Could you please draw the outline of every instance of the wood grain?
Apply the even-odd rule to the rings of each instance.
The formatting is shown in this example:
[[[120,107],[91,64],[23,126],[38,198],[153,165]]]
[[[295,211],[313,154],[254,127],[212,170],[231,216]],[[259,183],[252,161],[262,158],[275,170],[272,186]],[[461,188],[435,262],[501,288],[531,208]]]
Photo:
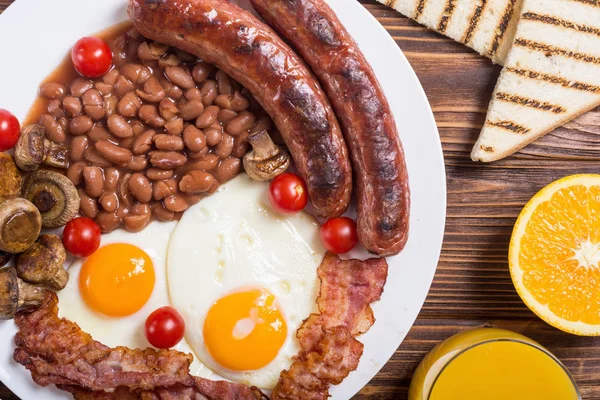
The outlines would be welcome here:
[[[455,333],[481,326],[499,327],[520,332],[538,341],[559,357],[572,372],[581,389],[584,399],[600,399],[600,338],[587,338],[568,335],[548,326],[531,313],[521,301],[513,288],[507,266],[508,242],[516,217],[526,202],[540,189],[557,178],[576,173],[600,173],[600,108],[585,115],[577,121],[546,136],[513,157],[490,165],[476,164],[470,161],[469,153],[483,123],[487,106],[500,69],[465,47],[425,29],[394,11],[371,0],[359,1],[383,24],[404,52],[421,80],[434,112],[443,145],[448,178],[448,213],[445,240],[437,273],[429,295],[417,322],[391,360],[373,380],[355,399],[405,399],[413,372],[425,354],[441,341]],[[1,385],[0,400],[18,399]],[[10,4],[12,0],[0,0],[0,11]]]

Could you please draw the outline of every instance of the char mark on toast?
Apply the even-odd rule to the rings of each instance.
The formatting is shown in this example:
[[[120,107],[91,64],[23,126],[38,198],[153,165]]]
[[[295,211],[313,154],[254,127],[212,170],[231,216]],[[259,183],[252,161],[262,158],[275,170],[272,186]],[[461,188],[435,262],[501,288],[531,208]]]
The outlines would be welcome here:
[[[511,131],[515,133],[522,134],[526,134],[530,132],[530,129],[524,126],[518,124],[512,121],[501,120],[503,121],[487,121],[486,124],[490,126],[496,127]]]
[[[554,104],[547,102],[529,98],[514,94],[511,94],[503,92],[498,92],[495,97],[499,100],[510,103],[527,107],[538,109],[544,111],[548,111],[557,114],[561,114],[566,112],[565,108],[559,105]]]

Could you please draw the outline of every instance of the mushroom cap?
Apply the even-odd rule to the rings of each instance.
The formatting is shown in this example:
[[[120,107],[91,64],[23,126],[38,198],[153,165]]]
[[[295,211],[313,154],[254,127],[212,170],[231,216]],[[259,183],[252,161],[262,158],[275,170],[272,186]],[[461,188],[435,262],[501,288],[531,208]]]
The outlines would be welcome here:
[[[0,202],[6,199],[14,198],[20,193],[22,181],[21,174],[14,161],[11,155],[2,152],[0,155]]]
[[[47,229],[53,229],[63,226],[75,217],[79,211],[80,199],[78,192],[73,183],[65,176],[57,172],[46,170],[41,170],[32,173],[24,180],[22,191],[22,196],[33,203],[39,210],[41,214],[43,227]]]
[[[22,128],[20,137],[14,149],[14,156],[17,166],[24,171],[35,171],[43,161],[45,154],[45,128],[41,125],[34,124],[32,125],[28,125]]]
[[[68,276],[63,266],[67,256],[65,248],[61,240],[57,235],[51,234],[44,234],[39,237],[35,244],[23,253],[18,255],[16,261],[16,267],[18,276],[26,282],[41,284],[45,284],[53,290],[60,290],[64,288],[68,282]]]
[[[19,287],[17,274],[15,268],[5,268],[0,270],[0,319],[5,320],[13,318],[18,309],[19,303]]]
[[[40,213],[36,207],[28,200],[20,198],[5,200],[0,207],[0,250],[12,254],[22,253],[34,244],[40,233],[42,225],[42,221]]]

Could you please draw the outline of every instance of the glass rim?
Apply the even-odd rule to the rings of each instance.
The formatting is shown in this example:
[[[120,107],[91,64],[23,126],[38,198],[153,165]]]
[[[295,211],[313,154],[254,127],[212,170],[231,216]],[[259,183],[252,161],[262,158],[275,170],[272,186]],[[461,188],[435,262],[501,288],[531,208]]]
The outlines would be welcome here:
[[[485,344],[499,342],[510,342],[522,344],[529,346],[538,350],[550,357],[553,361],[559,365],[561,369],[565,372],[575,390],[578,400],[583,400],[580,391],[574,378],[570,372],[566,367],[555,355],[551,353],[542,346],[536,343],[532,343],[516,338],[497,338],[495,339],[487,339],[470,345],[459,351],[449,359],[437,374],[431,386],[427,395],[427,400],[431,400],[431,396],[436,384],[441,376],[448,366],[460,356],[468,351]]]

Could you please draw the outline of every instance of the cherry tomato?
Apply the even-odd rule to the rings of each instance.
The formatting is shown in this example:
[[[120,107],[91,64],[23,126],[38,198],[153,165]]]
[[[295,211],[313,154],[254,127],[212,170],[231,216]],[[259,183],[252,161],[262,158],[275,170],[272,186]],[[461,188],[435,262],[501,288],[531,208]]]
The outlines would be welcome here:
[[[294,214],[305,208],[308,202],[308,196],[306,184],[304,182],[299,176],[292,173],[285,173],[276,177],[271,183],[269,189],[269,198],[272,205],[277,211],[283,214]]]
[[[145,324],[145,334],[148,341],[152,346],[161,349],[167,349],[173,347],[183,339],[185,330],[185,322],[179,313],[172,307],[166,306],[158,309],[151,313],[148,317]]]
[[[74,66],[78,73],[85,77],[94,78],[101,76],[108,72],[111,67],[113,55],[107,43],[101,39],[94,37],[85,37],[77,41],[72,50],[71,55]]]
[[[18,119],[8,111],[0,108],[0,151],[5,151],[10,149],[15,146],[19,138],[20,134],[20,125]]]
[[[347,253],[355,247],[358,242],[356,223],[351,218],[344,217],[328,220],[320,229],[320,236],[323,244],[328,251],[337,254]]]
[[[67,224],[63,232],[62,240],[65,247],[72,254],[79,257],[87,257],[94,253],[99,248],[101,240],[101,232],[99,227],[93,220],[83,217],[72,219],[68,224]]]

